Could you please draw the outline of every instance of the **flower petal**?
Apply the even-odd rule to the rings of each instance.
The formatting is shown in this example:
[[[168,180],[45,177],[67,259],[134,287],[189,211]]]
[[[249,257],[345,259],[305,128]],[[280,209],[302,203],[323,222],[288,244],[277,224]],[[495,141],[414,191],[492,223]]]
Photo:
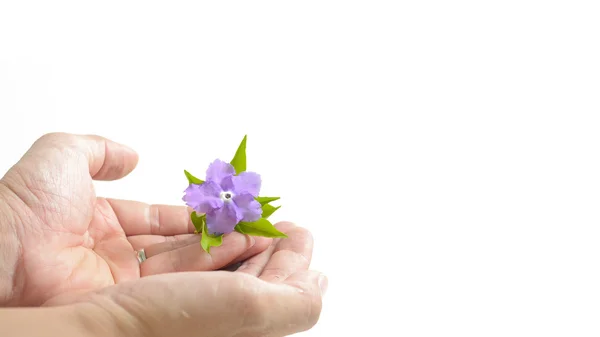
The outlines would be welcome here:
[[[245,193],[246,194],[237,195],[232,199],[236,204],[240,210],[243,216],[241,221],[248,222],[252,222],[256,221],[261,218],[262,213],[262,209],[260,203],[254,199],[254,198],[251,194]]]
[[[224,179],[231,176],[235,175],[235,170],[232,165],[221,160],[217,159],[211,163],[207,169],[206,174],[206,181],[213,181],[217,183],[217,184],[221,184]]]
[[[252,172],[243,172],[236,176],[232,176],[228,177],[223,180],[221,185],[224,190],[232,191],[236,195],[244,194],[248,193],[254,197],[258,196],[261,186],[261,178],[259,174]]]
[[[214,210],[206,215],[207,226],[208,230],[211,234],[227,234],[233,231],[235,227],[243,217],[243,214],[233,202],[225,202],[222,208]]]
[[[189,207],[200,213],[208,213],[223,206],[223,202],[220,197],[222,190],[219,185],[211,181],[208,181],[200,185],[192,184],[186,189],[183,199]]]

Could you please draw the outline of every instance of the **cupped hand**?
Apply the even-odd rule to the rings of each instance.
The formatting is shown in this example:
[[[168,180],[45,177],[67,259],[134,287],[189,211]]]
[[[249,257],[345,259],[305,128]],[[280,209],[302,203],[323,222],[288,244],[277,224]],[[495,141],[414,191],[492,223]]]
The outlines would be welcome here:
[[[311,259],[313,241],[309,231],[289,223],[281,223],[276,225],[279,230],[287,234],[288,238],[274,240],[268,249],[244,262],[235,273],[226,271],[174,273],[152,276],[135,281],[125,282],[93,293],[64,295],[51,301],[47,305],[59,305],[69,307],[83,319],[83,325],[104,335],[119,335],[152,337],[181,336],[211,337],[230,336],[244,337],[255,336],[285,336],[307,330],[313,327],[319,320],[322,308],[322,298],[327,286],[327,278],[318,272],[308,270]]]
[[[211,256],[203,251],[189,219],[189,209],[183,206],[151,205],[133,201],[100,198],[95,195],[93,180],[117,180],[129,174],[137,165],[138,155],[127,147],[101,137],[56,133],[46,135],[37,140],[17,164],[12,167],[0,181],[0,305],[17,306],[32,306],[39,305],[62,294],[88,292],[119,283],[135,280],[145,276],[174,272],[217,270],[235,262],[245,260],[265,250],[270,245],[271,239],[245,236],[234,232],[226,237],[222,246],[211,248]],[[140,265],[135,251],[144,248],[148,259]],[[144,284],[166,280],[169,276]]]

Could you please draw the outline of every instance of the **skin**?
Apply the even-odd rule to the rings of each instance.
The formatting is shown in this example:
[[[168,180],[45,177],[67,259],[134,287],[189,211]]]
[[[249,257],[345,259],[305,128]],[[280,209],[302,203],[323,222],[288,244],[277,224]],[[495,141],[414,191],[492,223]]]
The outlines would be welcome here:
[[[309,270],[313,241],[307,230],[290,223],[276,224],[289,238],[275,240],[232,233],[227,235],[222,246],[211,248],[211,256],[202,250],[189,218],[188,207],[161,205],[149,205],[139,202],[95,197],[92,180],[117,180],[129,174],[136,166],[139,157],[133,150],[105,138],[58,133],[42,136],[0,181],[0,306],[15,308],[0,310],[0,335],[24,335],[28,333],[45,335],[186,336],[282,336],[310,329],[319,319],[323,292],[328,282],[322,274]],[[145,249],[148,259],[140,265],[134,252]],[[238,262],[244,262],[235,272],[218,270]],[[49,324],[30,324],[32,317]]]

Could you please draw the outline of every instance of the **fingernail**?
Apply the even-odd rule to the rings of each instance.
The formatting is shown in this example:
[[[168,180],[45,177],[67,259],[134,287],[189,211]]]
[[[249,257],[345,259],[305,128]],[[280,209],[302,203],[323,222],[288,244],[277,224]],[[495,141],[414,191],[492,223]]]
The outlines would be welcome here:
[[[249,243],[249,247],[253,247],[255,244],[255,239],[251,236],[249,236],[250,241]]]
[[[318,282],[322,295],[324,296],[327,290],[328,286],[328,280],[326,276],[322,274],[321,274],[319,278]]]

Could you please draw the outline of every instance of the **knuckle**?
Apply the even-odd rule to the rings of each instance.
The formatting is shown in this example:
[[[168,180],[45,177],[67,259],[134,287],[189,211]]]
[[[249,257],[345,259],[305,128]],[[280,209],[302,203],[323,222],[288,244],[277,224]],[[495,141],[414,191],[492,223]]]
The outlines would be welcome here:
[[[302,238],[307,241],[313,242],[313,235],[311,231],[306,228],[298,226],[291,222],[283,221],[275,224],[276,228],[281,231],[296,238]]]
[[[277,222],[274,226],[279,230],[284,232],[292,230],[298,227],[295,223],[288,221],[279,221],[281,222]]]
[[[45,155],[47,155],[50,153],[56,153],[60,155],[73,156],[78,152],[77,145],[78,140],[77,136],[72,134],[60,132],[53,132],[51,133],[47,133],[38,138],[33,144],[33,148],[38,148],[36,149]]]
[[[302,227],[298,227],[293,230],[297,233],[295,234],[303,237],[307,240],[309,241],[313,241],[313,234],[307,229]]]
[[[41,142],[54,144],[61,143],[68,143],[73,140],[74,136],[70,134],[62,132],[51,132],[43,135],[37,140],[37,142]]]

